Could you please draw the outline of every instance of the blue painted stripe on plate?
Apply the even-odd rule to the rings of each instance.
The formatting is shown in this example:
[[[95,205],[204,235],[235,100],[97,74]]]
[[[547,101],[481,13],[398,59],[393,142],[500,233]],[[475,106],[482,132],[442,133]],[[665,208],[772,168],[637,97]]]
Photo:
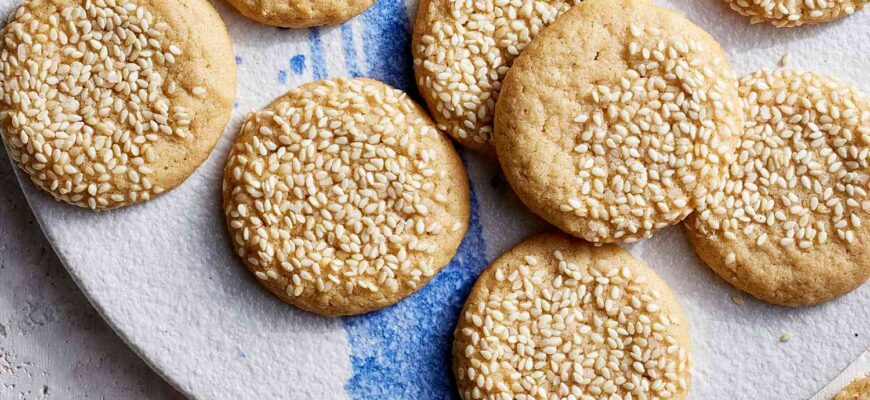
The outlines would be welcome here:
[[[361,76],[358,60],[358,55],[354,44],[353,35],[353,29],[351,23],[345,23],[341,25],[340,30],[344,55],[344,60],[348,74],[352,77],[357,77]]]
[[[365,28],[363,45],[369,68],[365,75],[372,78],[388,83],[403,90],[415,93],[410,45],[411,24],[408,20],[404,0],[380,0],[361,16]]]
[[[323,53],[323,47],[319,28],[311,28],[308,35],[311,59],[312,75],[314,80],[319,80],[327,77],[326,65]]]
[[[302,54],[298,54],[290,58],[289,65],[294,74],[300,75],[304,72],[305,66],[305,56]]]

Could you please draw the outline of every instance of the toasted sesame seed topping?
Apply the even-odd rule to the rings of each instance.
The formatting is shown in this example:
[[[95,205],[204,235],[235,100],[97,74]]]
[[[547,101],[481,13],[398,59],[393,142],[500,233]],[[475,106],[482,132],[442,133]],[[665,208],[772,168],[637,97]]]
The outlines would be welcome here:
[[[444,160],[456,156],[450,144],[404,93],[381,83],[357,78],[317,81],[291,91],[267,109],[250,114],[244,122],[226,166],[224,186],[225,213],[237,253],[265,285],[288,299],[315,294],[329,307],[332,297],[367,296],[398,299],[396,293],[410,293],[426,282],[450,260],[464,233],[464,218],[453,206],[437,199],[439,193],[451,193],[453,202],[467,189],[465,178],[449,173]]]
[[[5,140],[12,156],[37,185],[60,200],[91,209],[108,209],[150,198],[166,190],[155,183],[153,166],[159,157],[158,144],[190,138],[191,116],[184,108],[173,104],[166,88],[174,83],[166,72],[182,53],[180,48],[167,39],[168,26],[148,10],[129,0],[85,0],[52,13],[34,13],[29,2],[23,2],[3,31],[3,46],[0,52],[0,74],[2,105],[0,116]]]
[[[778,27],[791,27],[824,22],[851,15],[862,8],[868,2],[864,0],[805,0],[801,1],[789,0],[728,0],[732,9],[743,15],[751,18],[751,23],[769,22]]]
[[[791,57],[790,53],[785,53],[781,58],[779,62],[779,66],[782,67],[786,67],[790,64],[791,58]]]
[[[615,261],[608,263],[562,255],[574,253],[572,249],[566,248],[547,257],[538,257],[536,265],[528,264],[528,258],[494,265],[494,280],[487,280],[485,287],[477,286],[466,305],[455,334],[454,352],[456,376],[462,397],[466,399],[649,399],[683,398],[688,391],[691,356],[677,333],[681,317],[657,304],[663,297],[637,269]]]
[[[473,1],[459,0],[432,0],[427,3],[429,7],[418,14],[419,23],[426,23],[422,35],[414,44],[414,61],[419,85],[440,128],[464,143],[473,143],[481,147],[490,146],[495,105],[499,94],[502,80],[516,57],[539,32],[580,0],[534,0],[526,1],[488,0]]]
[[[807,72],[780,70],[765,70],[741,78],[740,87],[746,115],[745,132],[740,140],[736,162],[728,169],[728,178],[718,190],[710,192],[695,219],[695,226],[704,234],[720,233],[727,241],[747,237],[758,246],[774,245],[801,251],[809,251],[833,241],[848,245],[853,244],[870,211],[870,198],[867,193],[870,180],[870,100],[852,88],[834,79]]]
[[[701,42],[672,35],[665,35],[657,29],[634,24],[629,27],[628,67],[615,86],[598,85],[584,95],[590,99],[574,120],[577,126],[573,152],[576,175],[574,195],[558,207],[562,212],[589,221],[580,236],[592,242],[613,241],[629,242],[650,236],[654,231],[679,222],[689,214],[699,198],[705,196],[709,188],[718,186],[718,177],[732,155],[741,111],[736,99],[736,79],[726,61],[710,55]]]
[[[738,295],[732,295],[732,297],[731,298],[734,303],[738,305],[742,305],[746,302],[745,301],[742,296]]]

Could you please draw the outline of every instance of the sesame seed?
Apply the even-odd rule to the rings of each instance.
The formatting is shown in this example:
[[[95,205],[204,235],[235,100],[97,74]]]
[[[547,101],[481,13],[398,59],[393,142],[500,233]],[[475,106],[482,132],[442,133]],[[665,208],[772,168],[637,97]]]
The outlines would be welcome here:
[[[738,305],[742,305],[746,302],[744,300],[741,296],[734,294],[731,298],[734,303]]]
[[[789,332],[785,332],[780,336],[779,341],[783,343],[789,342],[793,337],[791,333]]]
[[[785,53],[781,58],[779,62],[779,66],[781,67],[785,67],[789,65],[791,58],[791,57],[790,53]]]

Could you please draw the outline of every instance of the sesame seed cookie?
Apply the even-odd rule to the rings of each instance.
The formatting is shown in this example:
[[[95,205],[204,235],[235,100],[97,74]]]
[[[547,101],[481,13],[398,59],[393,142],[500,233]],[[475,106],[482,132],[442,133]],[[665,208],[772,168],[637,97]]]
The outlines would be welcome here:
[[[542,29],[580,0],[536,0],[520,2],[489,0],[471,2],[462,0],[421,0],[415,22],[412,43],[415,73],[421,93],[440,128],[466,147],[487,154],[496,154],[491,139],[495,106],[502,80],[516,57]]]
[[[668,287],[652,270],[615,245],[595,246],[560,233],[545,233],[528,239],[496,260],[478,279],[463,309],[455,333],[453,348],[453,367],[462,399],[665,399],[686,399],[690,384],[690,342],[688,328],[679,305]]]
[[[836,395],[833,400],[870,400],[870,375],[861,379],[856,380],[849,385]]]
[[[220,17],[207,0],[27,0],[16,9],[2,33],[3,41],[0,53],[0,129],[11,156],[38,187],[61,201],[96,210],[111,209],[150,199],[181,184],[207,158],[222,133],[231,113],[235,94],[236,71],[230,38]]]
[[[466,231],[470,212],[470,195],[465,168],[449,139],[438,131],[423,109],[399,90],[371,79],[329,79],[306,84],[277,99],[265,110],[248,115],[226,164],[223,191],[225,214],[235,250],[258,280],[278,297],[305,310],[324,315],[360,314],[394,304],[426,284],[454,255]]]
[[[725,0],[731,8],[742,15],[749,17],[753,24],[768,22],[778,27],[792,27],[823,23],[839,19],[853,14],[862,9],[869,0],[822,0],[818,1],[792,0]]]
[[[316,26],[340,24],[363,12],[373,4],[375,0],[226,0],[244,16],[264,24],[290,28],[303,28]]]
[[[712,37],[680,15],[644,0],[588,0],[572,8],[546,29],[524,51],[507,74],[496,109],[494,136],[498,157],[507,178],[522,201],[536,213],[568,233],[595,243],[635,241],[682,220],[711,187],[716,187],[736,143],[743,118],[735,78],[722,50]]]
[[[791,306],[806,306],[826,301],[855,289],[870,277],[870,198],[867,193],[870,180],[870,99],[834,78],[807,72],[780,70],[763,70],[741,78],[740,89],[746,114],[745,131],[738,146],[737,157],[721,187],[711,192],[686,224],[690,240],[701,259],[726,280],[740,289],[769,302]]]

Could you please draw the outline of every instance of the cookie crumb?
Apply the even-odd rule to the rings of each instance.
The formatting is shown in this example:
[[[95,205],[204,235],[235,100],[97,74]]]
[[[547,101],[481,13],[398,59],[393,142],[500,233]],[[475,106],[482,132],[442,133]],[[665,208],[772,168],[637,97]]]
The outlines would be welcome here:
[[[744,304],[744,300],[740,295],[734,294],[736,295],[732,295],[731,299],[735,304],[739,305],[743,305]]]
[[[793,337],[791,333],[789,332],[785,332],[779,337],[780,342],[784,343],[789,342],[792,338]]]
[[[787,67],[791,60],[791,54],[789,53],[785,53],[781,58],[779,62],[779,66],[782,67]]]

